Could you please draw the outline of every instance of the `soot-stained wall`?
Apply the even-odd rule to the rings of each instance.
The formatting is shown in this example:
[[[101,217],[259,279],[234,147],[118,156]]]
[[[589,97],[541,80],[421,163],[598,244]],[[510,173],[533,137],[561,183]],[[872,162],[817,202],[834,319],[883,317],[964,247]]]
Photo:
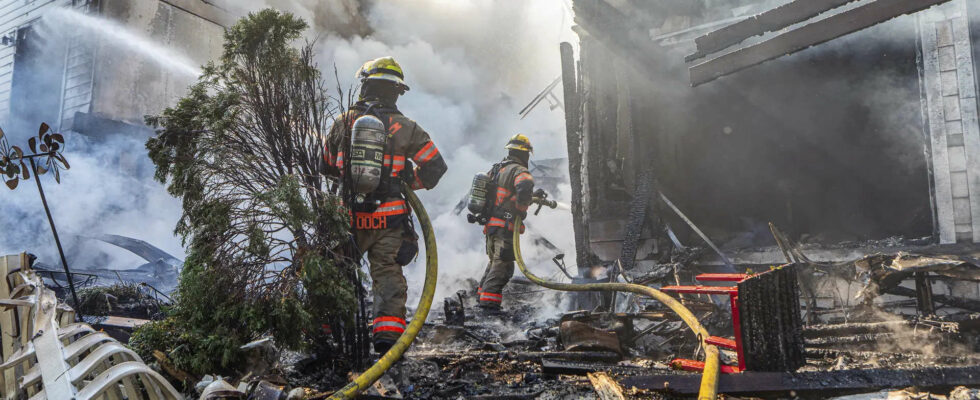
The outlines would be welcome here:
[[[917,58],[919,46],[915,17],[906,16],[791,56],[783,57],[696,88],[690,88],[686,65],[681,61],[690,48],[667,50],[657,65],[635,68],[635,60],[627,59],[598,40],[583,38],[581,51],[583,86],[587,93],[585,108],[586,203],[590,225],[607,218],[621,218],[633,187],[633,177],[638,168],[652,163],[661,189],[710,236],[730,248],[773,244],[766,223],[773,222],[792,236],[826,243],[897,236],[918,237],[933,235],[933,220]],[[665,208],[659,213],[689,244],[701,243]],[[628,86],[628,107],[621,93]],[[624,108],[629,115],[629,124],[623,124]]]

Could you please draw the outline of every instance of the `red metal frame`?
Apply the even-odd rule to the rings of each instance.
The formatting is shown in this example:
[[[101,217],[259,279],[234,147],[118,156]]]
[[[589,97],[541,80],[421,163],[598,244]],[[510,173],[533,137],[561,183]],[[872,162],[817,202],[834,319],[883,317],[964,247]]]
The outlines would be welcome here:
[[[668,286],[663,288],[660,290],[667,292],[691,294],[705,294],[728,295],[737,295],[737,287],[709,286]]]
[[[746,274],[700,274],[695,277],[696,280],[701,281],[717,281],[736,282],[740,282],[745,279],[749,278],[752,275]]]
[[[705,341],[706,343],[716,345],[716,346],[732,350],[737,350],[737,342],[734,340],[713,336],[709,336]]]
[[[704,362],[684,359],[675,359],[671,361],[671,366],[676,369],[685,370],[683,371],[699,372],[703,371],[705,364]],[[720,373],[730,374],[743,372],[743,369],[734,366],[720,365]]]
[[[721,373],[738,373],[745,370],[745,362],[743,353],[740,318],[738,303],[738,286],[727,287],[721,286],[665,286],[660,291],[673,293],[729,295],[733,326],[733,331],[734,340],[715,336],[708,337],[704,342],[723,348],[737,351],[738,366],[721,365]],[[752,276],[747,274],[701,274],[694,277],[698,281],[731,282],[739,282]],[[689,371],[702,371],[704,367],[704,362],[684,359],[673,359],[670,364],[676,368]]]

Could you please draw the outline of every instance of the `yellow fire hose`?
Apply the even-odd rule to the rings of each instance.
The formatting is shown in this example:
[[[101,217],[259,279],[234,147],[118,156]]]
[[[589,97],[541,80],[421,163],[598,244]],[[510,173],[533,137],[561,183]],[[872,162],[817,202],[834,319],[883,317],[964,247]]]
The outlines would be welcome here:
[[[403,184],[403,191],[411,207],[415,212],[422,228],[425,243],[427,267],[425,280],[420,301],[415,313],[405,331],[391,348],[370,368],[344,387],[332,395],[329,399],[354,399],[364,390],[378,380],[404,353],[415,339],[425,322],[434,298],[438,271],[438,260],[435,236],[427,212],[414,192]]]
[[[695,317],[693,313],[677,300],[656,289],[636,284],[613,283],[576,284],[552,282],[547,281],[531,273],[527,268],[522,257],[520,242],[522,219],[518,216],[515,221],[514,226],[513,249],[516,262],[520,270],[529,280],[538,285],[550,289],[564,291],[606,291],[629,292],[650,297],[664,304],[674,311],[694,332],[702,342],[705,352],[705,366],[702,376],[698,400],[715,400],[717,392],[717,384],[720,366],[718,348],[703,341],[710,336],[706,330]]]

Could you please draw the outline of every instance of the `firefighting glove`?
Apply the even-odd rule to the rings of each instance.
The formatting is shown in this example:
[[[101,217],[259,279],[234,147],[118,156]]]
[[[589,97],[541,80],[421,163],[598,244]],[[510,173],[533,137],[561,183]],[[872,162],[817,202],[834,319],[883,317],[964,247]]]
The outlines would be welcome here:
[[[414,184],[416,180],[416,173],[414,165],[409,159],[405,161],[406,164],[404,169],[398,173],[398,178],[406,182],[410,185]]]

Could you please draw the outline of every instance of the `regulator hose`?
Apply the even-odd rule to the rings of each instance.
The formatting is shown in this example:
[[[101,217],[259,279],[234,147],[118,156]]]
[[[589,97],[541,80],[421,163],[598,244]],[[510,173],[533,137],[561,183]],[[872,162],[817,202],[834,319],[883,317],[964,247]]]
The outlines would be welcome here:
[[[703,341],[710,336],[691,311],[675,299],[658,290],[643,285],[620,283],[603,283],[581,284],[561,283],[547,281],[535,275],[528,270],[522,256],[520,244],[520,238],[523,222],[521,217],[517,216],[514,223],[513,249],[516,262],[520,270],[529,280],[538,285],[550,289],[562,291],[606,291],[629,292],[650,297],[666,305],[677,314],[690,328],[697,335],[705,350],[705,367],[702,374],[702,378],[698,400],[715,400],[717,393],[717,384],[720,365],[718,348]]]
[[[415,313],[406,329],[391,348],[370,368],[344,387],[333,394],[329,399],[354,399],[364,390],[370,386],[386,373],[396,361],[400,359],[404,353],[413,342],[424,324],[434,299],[438,270],[438,259],[435,236],[428,214],[419,199],[407,185],[403,183],[403,191],[410,206],[414,210],[422,228],[425,244],[427,265],[425,279],[421,297]]]

